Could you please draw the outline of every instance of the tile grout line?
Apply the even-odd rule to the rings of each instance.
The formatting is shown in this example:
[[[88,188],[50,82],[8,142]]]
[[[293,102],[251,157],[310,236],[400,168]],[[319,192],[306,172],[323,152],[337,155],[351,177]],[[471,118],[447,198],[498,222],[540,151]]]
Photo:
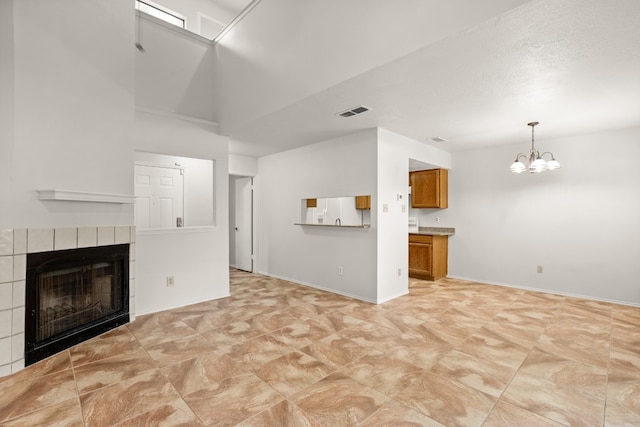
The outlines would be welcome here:
[[[538,342],[551,321],[552,320],[548,320],[545,327],[531,347],[527,353],[528,354],[524,357],[506,385],[496,400],[493,406],[483,421],[481,425],[484,425],[487,421],[492,412],[494,411],[499,402],[501,402],[505,392],[507,391],[510,386],[525,362],[529,357],[533,351],[536,347],[536,343]],[[527,408],[522,408],[518,405],[512,404],[514,406],[538,416],[551,421],[555,423],[555,421],[541,415],[528,410]],[[510,305],[510,307],[514,306],[526,293],[524,293],[517,299],[513,301]],[[558,306],[555,310],[554,315],[559,311],[561,304],[558,304]]]
[[[614,312],[614,308],[612,305],[610,318],[609,337],[609,344],[606,373],[606,381],[604,397],[603,419],[602,426],[606,426],[607,412],[608,396],[609,382],[609,378],[611,370],[611,356],[612,342],[613,326]]]
[[[485,424],[495,409],[498,404],[501,400],[504,393],[508,388],[518,372],[524,362],[528,357],[532,350],[533,349],[529,349],[529,351],[520,364],[517,369],[515,369],[511,377],[507,383],[503,388],[500,394],[496,399],[491,408],[487,413],[481,424],[481,426]],[[514,300],[509,304],[508,309],[514,306],[516,302],[519,298]],[[497,313],[492,319],[498,316]],[[501,313],[505,311],[502,309]]]
[[[70,349],[63,350],[67,353],[69,360],[70,368],[73,375],[76,392],[76,398],[80,411],[80,417],[82,418],[82,422],[84,427],[88,427],[86,422],[85,413],[80,397],[81,394],[79,388],[76,374],[74,365],[72,359]]]
[[[133,322],[129,322],[129,323],[125,325],[129,331],[133,336],[136,340],[141,348],[153,363],[158,372],[171,386],[180,398],[189,409],[197,420],[204,426],[205,424],[204,422],[193,409],[185,399],[183,395],[175,386],[168,377],[167,377],[158,363],[148,352],[146,347],[141,343],[137,336],[128,326]],[[127,421],[124,420],[120,422]],[[150,314],[152,315],[156,313]]]

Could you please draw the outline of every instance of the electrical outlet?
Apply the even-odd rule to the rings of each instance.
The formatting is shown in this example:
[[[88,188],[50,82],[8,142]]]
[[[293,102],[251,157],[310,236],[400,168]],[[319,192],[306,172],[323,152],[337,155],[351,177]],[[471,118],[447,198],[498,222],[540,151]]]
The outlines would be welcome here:
[[[537,273],[543,273],[543,267],[542,265],[538,265],[537,268]]]
[[[438,223],[440,222],[440,217],[435,217],[435,222]]]
[[[389,205],[387,204],[383,204],[383,213],[387,213],[389,210]]]
[[[166,279],[166,286],[169,287],[174,286],[174,276],[167,276]]]
[[[401,212],[404,213],[406,213],[407,209],[407,205],[406,204],[402,204],[401,208]]]
[[[397,270],[397,275],[400,276],[402,275],[402,270],[403,269],[399,268]]]
[[[338,266],[338,275],[341,276],[343,275],[343,268],[342,266]]]

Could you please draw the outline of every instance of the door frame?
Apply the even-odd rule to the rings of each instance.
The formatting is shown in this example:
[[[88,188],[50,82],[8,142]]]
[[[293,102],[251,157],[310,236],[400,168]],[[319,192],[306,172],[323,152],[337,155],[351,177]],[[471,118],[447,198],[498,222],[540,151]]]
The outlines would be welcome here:
[[[250,234],[249,238],[250,244],[251,266],[250,272],[255,272],[256,265],[255,236],[255,231],[256,227],[255,220],[255,211],[256,207],[255,200],[255,189],[254,176],[230,174],[229,179],[234,181],[234,192],[235,190],[235,180],[239,178],[250,178]],[[236,236],[236,233],[230,233],[235,230],[235,217],[237,204],[234,193],[234,218],[229,217],[229,227],[230,235]],[[234,264],[229,263],[230,267],[237,268],[234,261]],[[236,246],[236,241],[234,241],[234,250]]]

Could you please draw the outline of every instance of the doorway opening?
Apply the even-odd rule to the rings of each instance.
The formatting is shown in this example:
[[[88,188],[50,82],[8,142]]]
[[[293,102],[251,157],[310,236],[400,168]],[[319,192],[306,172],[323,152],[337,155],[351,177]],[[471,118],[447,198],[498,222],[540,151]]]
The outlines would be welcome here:
[[[237,269],[253,273],[254,269],[253,257],[254,259],[253,236],[253,177],[229,175],[229,215],[230,229],[229,242],[230,246],[229,250],[230,266]]]

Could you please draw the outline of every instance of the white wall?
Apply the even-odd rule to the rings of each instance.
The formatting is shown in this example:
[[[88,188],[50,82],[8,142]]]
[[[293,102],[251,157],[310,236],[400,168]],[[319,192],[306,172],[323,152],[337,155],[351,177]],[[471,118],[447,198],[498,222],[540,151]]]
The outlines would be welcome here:
[[[176,156],[214,160],[215,204],[215,226],[161,231],[139,231],[137,236],[136,307],[138,315],[153,312],[201,301],[229,296],[228,177],[228,140],[216,133],[215,127],[171,117],[137,111],[134,136],[136,150]],[[166,276],[173,276],[176,281],[173,287],[166,287]]]
[[[435,225],[434,216],[441,218],[439,225],[456,227],[456,234],[449,239],[449,275],[479,281],[640,305],[640,169],[637,165],[640,154],[640,128],[635,128],[549,140],[541,134],[536,147],[545,151],[552,151],[562,165],[561,169],[539,175],[511,174],[509,167],[516,153],[528,149],[527,143],[458,153],[454,153],[454,167],[449,176],[449,210],[424,210],[421,216],[421,225]],[[543,265],[543,274],[536,273],[536,265]]]
[[[142,42],[146,53],[135,52],[136,113],[135,150],[175,156],[214,160],[214,226],[165,232],[140,232],[137,241],[137,309],[139,313],[147,313],[205,300],[227,296],[229,292],[228,173],[228,139],[217,134],[217,127],[212,120],[212,45],[203,39],[167,25],[158,24],[142,15]],[[167,276],[174,276],[176,286],[166,287]]]
[[[13,172],[14,118],[14,51],[13,28],[13,2],[2,0],[0,4],[0,94],[0,141],[0,207],[0,229],[12,227],[12,212],[7,208],[11,203],[11,183]]]
[[[215,160],[216,204],[216,226],[189,232],[181,230],[173,234],[139,235],[136,244],[136,302],[139,314],[228,295],[228,193],[228,140],[216,134],[215,126],[205,121],[193,122],[134,111],[139,89],[146,93],[170,91],[169,101],[154,103],[149,107],[189,114],[194,106],[201,114],[209,94],[198,87],[209,87],[205,72],[200,67],[208,45],[190,38],[195,48],[185,47],[184,39],[171,43],[165,33],[147,47],[150,56],[170,58],[173,49],[174,61],[183,60],[187,68],[169,78],[175,67],[148,69],[142,65],[162,65],[138,60],[134,71],[134,26],[133,3],[127,0],[0,1],[1,19],[0,65],[1,110],[0,151],[3,163],[0,174],[1,201],[0,228],[27,228],[130,225],[134,223],[133,204],[39,201],[35,190],[56,189],[134,195],[134,149],[172,155]],[[165,278],[171,274],[175,277],[175,286],[167,289]],[[136,87],[134,100],[134,81],[146,83]],[[161,52],[165,42],[169,52]]]
[[[447,168],[451,168],[451,154],[383,129],[369,129],[354,134],[277,154],[259,158],[259,175],[255,180],[258,190],[258,271],[318,287],[372,302],[380,303],[408,292],[408,209],[402,210],[402,204],[407,205],[409,158]],[[301,199],[361,195],[372,195],[371,230],[306,227],[291,225],[301,221]],[[338,265],[343,267],[343,277],[337,274]],[[397,199],[397,194],[402,194],[402,200]],[[388,213],[382,208],[388,204]]]
[[[229,296],[229,288],[227,248],[221,248],[218,242],[224,240],[225,246],[228,240],[221,236],[227,234],[218,230],[206,230],[197,228],[163,232],[154,231],[139,232],[136,237],[137,258],[136,263],[136,314],[141,315],[213,299]],[[173,276],[175,285],[171,287],[166,286],[167,276]]]
[[[272,155],[259,158],[259,174],[254,181],[256,187],[258,220],[257,229],[257,272],[286,278],[372,302],[376,302],[376,217],[372,214],[372,229],[318,228],[295,226],[300,220],[300,206],[302,198],[325,197],[371,194],[373,206],[377,203],[376,192],[377,134],[374,128],[343,137]],[[338,266],[343,266],[343,276],[338,276]]]
[[[234,154],[229,154],[229,173],[233,175],[244,176],[256,176],[258,173],[258,158]]]
[[[182,161],[185,165],[185,227],[194,227],[215,225],[215,205],[214,201],[216,189],[214,178],[215,162],[210,160],[198,159],[187,157],[182,157]]]
[[[378,288],[378,303],[391,299],[408,292],[408,184],[409,162],[410,158],[441,167],[446,168],[451,168],[451,154],[384,129],[378,129],[378,158],[377,165],[378,175],[377,188],[378,200],[375,207],[378,217],[377,266]],[[388,205],[388,212],[384,212],[383,205]],[[402,195],[402,199],[398,201],[398,195]],[[397,274],[400,268],[402,273]]]
[[[93,225],[128,225],[133,223],[133,205],[76,202],[38,201],[36,189],[58,189],[121,194],[133,194],[133,151],[130,134],[133,117],[133,52],[131,46],[134,30],[130,2],[126,0],[106,2],[94,0],[42,1],[6,1],[2,2],[2,98],[9,97],[2,101],[2,114],[8,111],[9,117],[2,119],[2,126],[11,121],[11,106],[6,106],[13,94],[13,125],[2,131],[2,172],[0,178],[2,193],[2,213],[0,227],[17,228],[59,227]],[[12,27],[4,27],[12,7],[13,11],[13,59],[5,37]],[[7,199],[7,173],[11,181]]]
[[[97,0],[36,1],[0,0],[0,229],[9,242],[9,251],[5,243],[0,264],[11,267],[2,277],[3,296],[13,291],[13,301],[2,300],[2,319],[13,316],[13,327],[3,328],[0,376],[24,368],[24,299],[18,297],[25,288],[26,245],[17,243],[31,240],[31,233],[52,238],[41,250],[52,249],[59,240],[58,230],[65,229],[61,236],[74,236],[79,227],[101,234],[97,241],[112,239],[128,243],[133,219],[133,204],[51,201],[38,200],[37,190],[58,189],[82,192],[133,195],[133,147],[131,136],[134,108],[133,81],[134,74],[132,45],[134,30],[130,0],[101,1]],[[135,281],[135,252],[131,252],[131,280]],[[131,316],[135,314],[135,295],[132,289],[130,304]],[[76,247],[72,239],[64,246]]]
[[[211,42],[168,24],[162,24],[142,13],[141,18],[142,44],[145,50],[144,54],[135,49],[135,102],[137,106],[207,120],[213,120],[213,62],[215,57]]]

